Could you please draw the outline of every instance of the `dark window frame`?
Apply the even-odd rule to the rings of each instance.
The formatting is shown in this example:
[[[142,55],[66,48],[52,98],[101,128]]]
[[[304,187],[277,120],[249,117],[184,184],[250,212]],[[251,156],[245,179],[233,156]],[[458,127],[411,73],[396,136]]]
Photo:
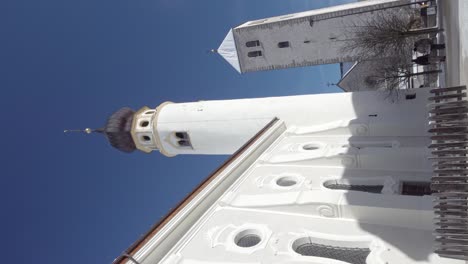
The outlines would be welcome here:
[[[193,148],[190,138],[187,132],[184,131],[174,132],[175,138],[176,136],[178,146],[183,147],[188,147]]]
[[[245,43],[246,47],[250,48],[251,47],[256,47],[260,46],[260,42],[259,40],[256,40],[252,41],[248,41]]]
[[[277,44],[278,48],[286,48],[290,47],[290,42],[288,41],[284,41],[280,42]]]
[[[263,56],[262,51],[258,50],[254,51],[252,51],[248,52],[247,56],[250,58],[260,57]]]

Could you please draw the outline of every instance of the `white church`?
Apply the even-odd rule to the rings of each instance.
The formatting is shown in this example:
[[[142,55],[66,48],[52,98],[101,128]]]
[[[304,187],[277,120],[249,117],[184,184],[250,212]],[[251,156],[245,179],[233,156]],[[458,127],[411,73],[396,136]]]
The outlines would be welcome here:
[[[110,116],[105,127],[96,131],[104,134],[112,146],[124,152],[139,150],[147,153],[155,151],[167,156],[190,154],[230,154],[230,158],[205,180],[174,209],[113,262],[121,264],[277,264],[281,263],[348,264],[466,264],[468,259],[468,175],[466,151],[468,144],[466,86],[459,87],[407,90],[389,100],[387,94],[377,91],[181,103],[165,102],[155,108],[142,107],[138,112],[125,107]],[[363,2],[246,23],[230,32],[218,51],[240,72],[340,61],[351,56],[337,57],[326,49],[330,36],[306,42],[305,34],[292,33],[285,39],[289,46],[304,45],[296,51],[292,50],[288,56],[275,55],[270,49],[283,49],[279,36],[286,34],[287,27],[320,27],[319,18],[331,12],[352,17],[360,12],[377,14],[384,8],[398,5],[408,1],[380,0],[373,2]],[[309,45],[316,45],[317,50],[308,57],[299,57]],[[228,43],[245,44],[255,41],[236,51]],[[257,57],[248,54],[256,51]]]

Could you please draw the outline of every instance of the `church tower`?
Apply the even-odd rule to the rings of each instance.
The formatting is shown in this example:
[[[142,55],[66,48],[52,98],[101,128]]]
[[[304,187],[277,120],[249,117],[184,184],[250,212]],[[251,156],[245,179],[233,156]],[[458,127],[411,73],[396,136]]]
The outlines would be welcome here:
[[[158,151],[167,156],[183,154],[233,154],[230,158],[217,169],[165,217],[115,260],[114,264],[134,264],[287,263],[339,263],[362,264],[384,263],[465,264],[468,254],[466,250],[466,127],[458,127],[467,122],[458,120],[467,117],[466,87],[407,90],[392,95],[378,91],[179,103],[166,102],[153,109],[144,106],[137,112],[125,107],[111,115],[105,127],[96,131],[105,134],[112,146],[126,153],[137,149],[146,152]]]
[[[347,49],[347,39],[352,38],[350,32],[353,27],[357,27],[368,21],[383,15],[387,12],[398,12],[398,8],[409,8],[412,0],[374,0],[354,3],[274,17],[261,19],[247,22],[230,30],[217,51],[230,64],[240,73],[296,67],[345,62],[352,62],[360,60],[355,51]]]
[[[426,126],[424,104],[425,92],[418,91],[409,93],[407,100],[401,93],[397,104],[385,99],[389,94],[374,92],[346,94],[342,93],[246,99],[205,101],[182,103],[165,102],[153,109],[144,107],[135,112],[128,108],[123,108],[111,115],[105,127],[95,131],[105,134],[112,146],[124,152],[131,152],[137,149],[146,153],[157,151],[169,157],[181,154],[204,154],[231,155],[274,118],[280,118],[293,133],[316,135],[321,137],[332,135],[344,138],[352,137],[372,141],[379,137],[388,137],[389,142],[393,141],[389,137],[414,137],[423,136]]]

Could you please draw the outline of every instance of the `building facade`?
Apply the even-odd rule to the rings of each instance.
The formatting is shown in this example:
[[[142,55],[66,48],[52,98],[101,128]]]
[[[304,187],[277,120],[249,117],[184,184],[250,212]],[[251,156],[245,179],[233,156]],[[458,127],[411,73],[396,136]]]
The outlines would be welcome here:
[[[143,108],[130,118],[119,111],[108,120],[113,124],[132,124],[130,130],[127,125],[107,126],[104,130],[122,134],[118,140],[111,142],[115,147],[128,146],[129,132],[135,148],[145,152],[158,151],[167,156],[182,154],[233,154],[231,158],[225,163],[144,236],[116,259],[115,263],[137,264],[285,263],[347,263],[356,264],[389,263],[465,263],[465,261],[434,253],[434,211],[430,185],[433,171],[427,146],[431,143],[426,106],[432,95],[429,89],[418,89],[390,99],[386,93],[374,92],[345,93],[186,103],[164,103],[155,109]]]
[[[387,12],[397,12],[402,8],[408,8],[412,0],[378,0],[372,1],[359,2],[298,13],[250,21],[231,29],[217,51],[225,59],[240,73],[324,64],[359,61],[357,51],[347,49],[347,39],[352,38],[351,33],[353,27],[358,27],[367,21],[383,15]]]

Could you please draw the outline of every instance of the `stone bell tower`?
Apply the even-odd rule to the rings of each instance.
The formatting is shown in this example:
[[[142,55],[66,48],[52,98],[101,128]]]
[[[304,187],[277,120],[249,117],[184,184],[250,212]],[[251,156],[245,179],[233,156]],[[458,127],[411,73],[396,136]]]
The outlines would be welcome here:
[[[353,3],[280,16],[261,19],[247,22],[230,30],[217,51],[230,64],[240,73],[296,67],[345,62],[351,62],[359,60],[355,51],[345,49],[349,35],[350,28],[361,25],[366,21],[381,16],[390,11],[396,12],[400,8],[408,8],[412,0],[376,0]]]

